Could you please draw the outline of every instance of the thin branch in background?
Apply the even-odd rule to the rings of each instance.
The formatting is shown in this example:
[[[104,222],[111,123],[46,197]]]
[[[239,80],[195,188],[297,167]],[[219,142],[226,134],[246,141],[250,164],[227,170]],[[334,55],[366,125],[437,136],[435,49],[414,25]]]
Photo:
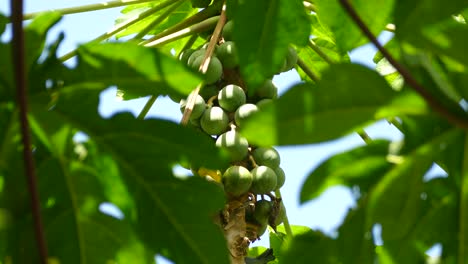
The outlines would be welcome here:
[[[80,13],[85,12],[94,11],[111,8],[142,3],[154,1],[155,0],[115,0],[117,1],[112,1],[101,3],[85,5],[81,6],[71,7],[60,9],[55,9],[25,14],[23,18],[24,20],[28,20],[33,18],[41,13],[49,11],[54,11],[58,12],[63,15]]]
[[[307,66],[302,59],[298,58],[297,63],[297,64],[304,72],[307,76],[315,82],[318,82],[320,78],[308,67]]]
[[[137,40],[142,38],[152,29],[157,26],[162,22],[178,8],[182,4],[186,1],[184,0],[176,0],[177,2],[168,8],[165,12],[158,16],[149,24],[136,35],[133,39]]]
[[[205,74],[208,68],[213,53],[220,36],[222,30],[225,24],[227,19],[226,14],[226,5],[224,2],[222,9],[219,19],[212,35],[204,56],[204,57],[200,66],[199,71]],[[194,106],[198,95],[203,84],[199,84],[191,94],[189,95],[183,116],[180,124],[186,125],[188,122]]]
[[[468,129],[468,119],[463,117],[458,116],[453,113],[447,109],[424,87],[413,77],[409,71],[405,68],[379,43],[377,39],[372,33],[359,16],[354,8],[350,4],[347,0],[340,0],[341,5],[368,39],[372,42],[375,46],[390,63],[401,75],[406,83],[416,91],[419,95],[425,99],[425,100],[433,110],[453,124],[459,127],[464,129]]]
[[[337,63],[335,62],[324,52],[322,50],[313,40],[309,40],[308,44],[311,49],[315,52],[326,62],[330,65]]]
[[[48,255],[47,244],[40,211],[40,203],[37,179],[32,151],[32,144],[29,125],[27,117],[27,80],[25,60],[25,49],[23,25],[23,0],[11,0],[11,13],[13,33],[12,42],[12,62],[14,66],[14,76],[17,94],[17,102],[19,109],[23,150],[23,156],[25,167],[25,171],[27,179],[28,190],[30,194],[30,200],[34,226],[35,236],[40,258],[40,263],[47,264]]]
[[[105,33],[90,41],[89,43],[95,42],[97,43],[105,40],[134,24],[167,7],[182,0],[167,0],[152,8],[139,14],[135,17],[129,20],[124,23],[118,25],[109,31]],[[73,57],[77,55],[77,48],[61,57],[60,56],[60,60],[64,62]]]

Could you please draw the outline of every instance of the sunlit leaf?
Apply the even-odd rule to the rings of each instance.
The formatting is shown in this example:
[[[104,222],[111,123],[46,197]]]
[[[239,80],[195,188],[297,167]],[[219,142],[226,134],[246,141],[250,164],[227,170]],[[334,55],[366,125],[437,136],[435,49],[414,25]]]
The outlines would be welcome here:
[[[328,26],[335,36],[337,46],[344,52],[348,51],[369,41],[367,39],[352,19],[348,15],[342,7],[339,0],[320,0],[316,2],[317,6],[317,13],[319,18],[324,24]],[[392,13],[393,9],[394,0],[383,1],[373,0],[355,0],[353,1],[349,1],[353,8],[356,10],[360,17],[369,28],[374,35],[378,35],[385,27],[386,24],[390,22],[389,18]]]
[[[305,45],[310,33],[309,21],[303,7],[302,1],[296,0],[269,0],[249,1],[244,0],[240,1],[227,1],[227,9],[231,11],[233,21],[234,19],[233,39],[236,43],[238,50],[240,66],[243,77],[252,90],[269,78],[276,74],[283,64],[289,44],[295,44],[301,46]]]
[[[241,128],[242,133],[252,142],[259,145],[283,145],[315,143],[335,139],[378,119],[404,114],[422,114],[428,111],[425,104],[417,95],[405,92],[401,93],[395,92],[380,75],[362,66],[353,64],[339,64],[331,66],[329,70],[325,72],[322,79],[317,85],[307,84],[299,84],[289,90],[273,104],[268,105],[248,120],[246,125]]]

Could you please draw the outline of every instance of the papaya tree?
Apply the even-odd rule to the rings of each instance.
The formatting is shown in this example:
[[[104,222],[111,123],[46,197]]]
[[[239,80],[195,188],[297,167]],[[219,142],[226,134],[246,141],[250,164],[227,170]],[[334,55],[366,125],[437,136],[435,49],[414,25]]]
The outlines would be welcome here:
[[[0,184],[0,263],[154,263],[157,253],[176,263],[361,263],[468,263],[468,56],[468,3],[464,0],[371,1],[351,0],[119,0],[23,15],[23,0],[12,0],[10,14],[0,14],[0,35],[10,27],[12,39],[2,38],[0,44]],[[365,144],[332,156],[310,171],[298,194],[301,204],[317,198],[331,187],[340,185],[352,189],[355,204],[333,236],[305,226],[294,225],[294,219],[288,217],[280,189],[289,177],[282,168],[281,156],[275,147],[325,143],[354,133],[358,134]],[[76,14],[86,20],[86,12],[120,7],[122,16],[116,17],[113,29],[62,56],[57,52],[65,37],[61,33],[46,42],[49,31],[65,15]],[[121,112],[104,119],[98,111],[100,93],[110,87],[117,87],[117,95],[124,100],[148,98],[139,115]],[[179,123],[146,116],[158,98],[166,96],[178,104],[183,115]],[[403,134],[402,142],[368,137],[365,128],[384,119]],[[369,42],[376,47],[375,70],[350,61],[349,52]],[[272,78],[287,71],[296,71],[302,79],[280,96]],[[121,216],[103,214],[99,208],[104,202],[120,209]],[[255,242],[267,231],[270,248],[255,247]],[[189,177],[178,177],[172,171],[176,165],[191,171]],[[383,46],[376,37],[385,31],[391,32],[392,39]],[[435,245],[441,245],[441,255],[432,259],[426,252]],[[443,175],[425,177],[434,164],[441,168]],[[376,225],[382,229],[380,238],[373,233]],[[76,141],[76,135],[86,135],[84,140]]]

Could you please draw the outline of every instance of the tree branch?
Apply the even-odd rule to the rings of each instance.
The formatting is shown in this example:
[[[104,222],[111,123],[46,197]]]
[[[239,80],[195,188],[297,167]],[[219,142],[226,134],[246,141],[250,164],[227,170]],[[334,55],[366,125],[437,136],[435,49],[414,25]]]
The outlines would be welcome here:
[[[222,30],[225,24],[227,19],[226,14],[226,5],[224,2],[222,9],[219,19],[212,35],[204,56],[201,64],[199,70],[201,73],[205,74],[207,70],[213,53],[220,36]],[[196,98],[200,91],[203,84],[199,84],[195,89],[189,96],[187,102],[183,115],[181,122],[181,124],[186,125],[188,122],[194,106],[195,104]]]
[[[12,62],[14,66],[14,76],[17,94],[17,102],[19,110],[23,148],[23,156],[28,188],[30,195],[30,201],[33,218],[35,234],[40,258],[40,263],[46,264],[48,257],[47,245],[40,212],[40,204],[37,180],[31,146],[31,137],[29,133],[30,128],[27,117],[27,80],[25,60],[25,46],[23,26],[23,0],[11,0],[11,16],[13,32],[12,43]]]
[[[419,95],[425,99],[425,100],[433,110],[453,124],[459,127],[464,129],[468,129],[468,119],[460,116],[456,115],[444,107],[428,90],[420,84],[418,82],[404,66],[399,63],[378,41],[377,39],[372,33],[359,16],[354,8],[350,4],[347,0],[340,0],[340,4],[364,34],[375,46],[390,63],[401,75],[406,83],[416,91]]]

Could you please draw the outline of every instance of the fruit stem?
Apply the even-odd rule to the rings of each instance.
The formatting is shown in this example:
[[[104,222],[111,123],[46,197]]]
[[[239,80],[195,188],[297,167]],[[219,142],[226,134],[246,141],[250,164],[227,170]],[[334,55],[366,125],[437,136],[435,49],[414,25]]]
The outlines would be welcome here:
[[[206,51],[203,59],[199,69],[203,74],[207,71],[210,60],[220,36],[223,27],[227,20],[226,13],[226,4],[224,3],[222,7],[221,13],[219,19],[212,35]],[[181,122],[184,126],[187,124],[193,109],[197,96],[202,88],[203,82],[196,87],[196,88],[189,96],[187,103]]]
[[[311,49],[315,52],[326,62],[330,65],[337,63],[335,62],[325,53],[324,53],[320,47],[316,45],[316,44],[313,40],[309,40],[308,44]]]
[[[118,25],[109,31],[90,41],[87,43],[97,43],[107,39],[111,37],[121,31],[134,24],[159,11],[181,0],[168,0],[146,11],[139,14],[133,18],[120,25]],[[77,55],[77,48],[61,57],[59,58],[63,62]]]
[[[149,31],[158,25],[162,22],[171,14],[182,4],[186,1],[184,0],[175,0],[176,2],[169,8],[163,13],[155,18],[154,20],[138,33],[133,39],[135,40],[140,39],[146,35]]]
[[[287,216],[287,211],[285,207],[285,212],[283,222],[287,236],[289,236],[291,238],[293,237],[293,233]],[[276,190],[275,191],[275,195],[277,199],[282,199],[281,193],[279,189],[278,189]],[[282,200],[281,202],[283,202]]]
[[[221,2],[215,2],[214,4],[206,8],[190,17],[179,23],[148,39],[139,44],[144,45],[148,43],[159,39],[169,35],[187,28],[197,23],[199,23],[209,18],[219,14],[221,6]]]
[[[73,7],[69,7],[60,9],[56,9],[46,10],[25,14],[23,18],[25,20],[31,19],[44,12],[53,11],[58,12],[63,15],[80,13],[85,12],[94,11],[111,8],[142,3],[154,1],[155,0],[117,0],[113,1],[110,1],[102,3],[92,4]]]
[[[298,66],[302,69],[309,78],[315,82],[318,82],[320,78],[309,68],[307,66],[302,59],[298,58],[297,62]]]
[[[147,114],[151,108],[152,106],[155,102],[157,98],[157,96],[155,95],[151,95],[151,96],[147,102],[146,103],[139,115],[138,115],[137,119],[144,120]]]
[[[216,17],[211,17],[201,22],[196,24],[189,27],[173,33],[150,42],[146,41],[140,43],[140,45],[144,45],[146,47],[155,47],[160,46],[196,33],[202,32],[213,28],[213,27],[219,20],[219,16],[214,16]]]

